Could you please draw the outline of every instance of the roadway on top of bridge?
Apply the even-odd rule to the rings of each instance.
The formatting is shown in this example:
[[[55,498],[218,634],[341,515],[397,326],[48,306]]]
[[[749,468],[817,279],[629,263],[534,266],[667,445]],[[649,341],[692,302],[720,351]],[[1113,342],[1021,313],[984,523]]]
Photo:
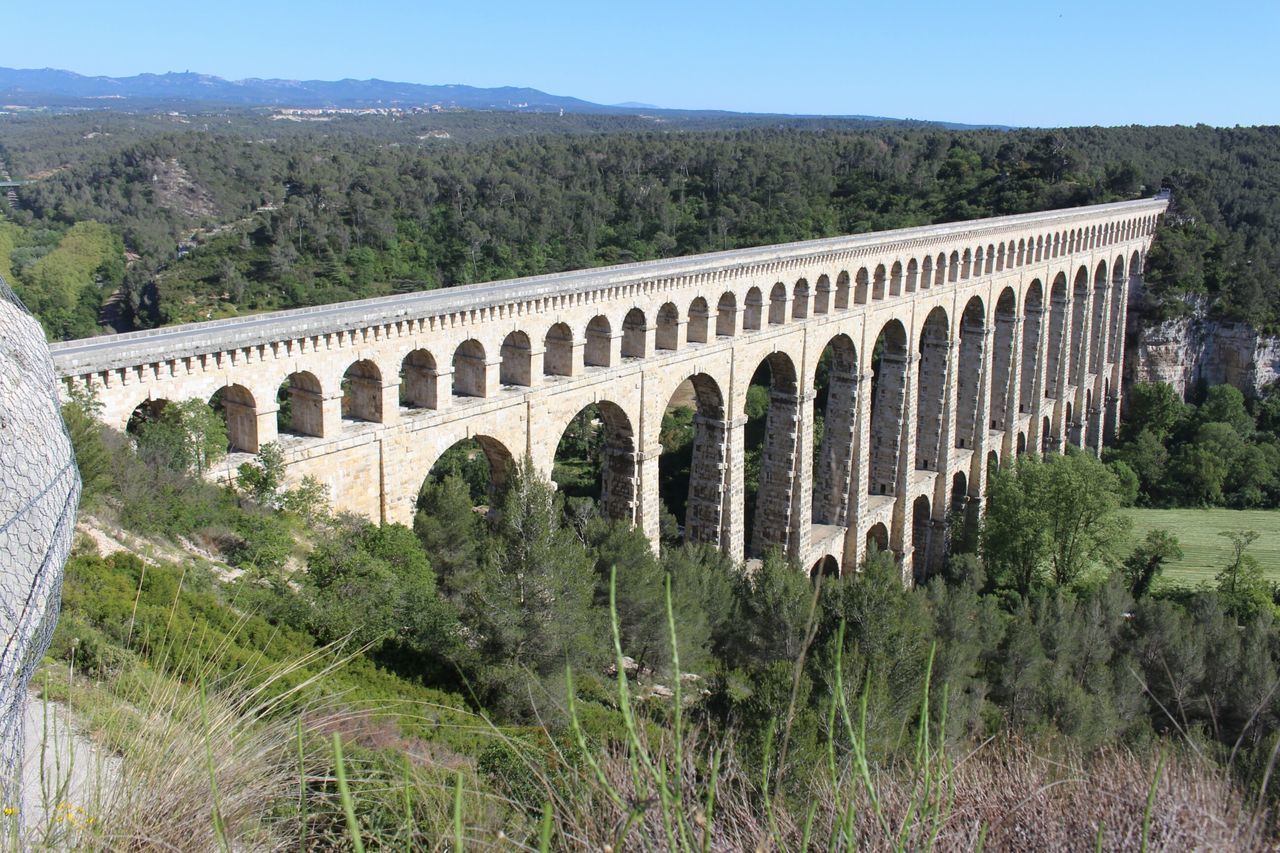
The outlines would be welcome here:
[[[355,323],[371,326],[501,306],[534,299],[577,294],[672,277],[729,271],[776,261],[793,261],[868,248],[904,248],[961,234],[976,237],[1021,226],[1044,227],[1116,213],[1164,212],[1166,198],[1144,199],[850,235],[570,271],[329,304],[54,343],[50,347],[56,370],[64,376],[272,342],[282,338],[330,334],[351,328]]]

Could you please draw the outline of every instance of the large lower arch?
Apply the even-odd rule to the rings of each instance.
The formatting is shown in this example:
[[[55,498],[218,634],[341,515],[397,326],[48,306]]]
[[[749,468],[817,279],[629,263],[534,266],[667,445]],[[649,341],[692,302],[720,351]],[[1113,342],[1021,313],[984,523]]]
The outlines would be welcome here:
[[[1100,261],[1097,267],[1094,282],[1092,320],[1089,341],[1089,372],[1096,374],[1101,372],[1104,354],[1104,343],[1107,306],[1108,280],[1105,261]]]
[[[767,372],[768,396],[758,487],[751,528],[752,534],[748,556],[763,556],[768,548],[777,547],[787,554],[798,521],[795,511],[796,491],[794,487],[802,443],[799,429],[801,421],[796,367],[788,355],[782,352],[773,352],[762,361],[751,384],[759,384]],[[744,488],[744,504],[748,497]]]
[[[500,440],[482,433],[456,442],[441,453],[433,460],[419,493],[419,501],[428,484],[441,482],[448,476],[460,477],[468,486],[474,503],[478,506],[488,506],[491,511],[499,509],[508,484],[515,469],[515,461],[509,449]]]
[[[908,356],[906,330],[899,320],[891,320],[882,328],[873,351],[870,438],[870,458],[868,490],[871,495],[896,495],[905,410],[905,396]]]
[[[914,581],[919,584],[927,581],[933,571],[935,559],[935,544],[934,540],[935,528],[932,518],[930,501],[927,496],[921,495],[912,503],[912,566]]]
[[[1041,341],[1044,311],[1043,306],[1044,297],[1043,288],[1039,279],[1034,279],[1026,292],[1023,302],[1023,322],[1021,348],[1021,366],[1018,411],[1024,414],[1038,412],[1036,395],[1039,390],[1038,379],[1043,366],[1040,359]]]
[[[992,387],[990,399],[990,425],[992,429],[1005,430],[1010,426],[1008,418],[1011,398],[1017,390],[1013,383],[1015,336],[1017,320],[1016,297],[1012,288],[1006,288],[1001,293],[996,302],[992,359]]]
[[[608,400],[587,405],[576,414],[562,432],[556,453],[553,478],[562,491],[573,497],[590,497],[598,500],[601,514],[613,520],[634,523],[637,503],[637,465],[635,439],[631,420],[620,406]]]
[[[1085,368],[1084,354],[1089,345],[1088,333],[1089,276],[1086,268],[1082,266],[1078,270],[1073,289],[1071,309],[1070,357],[1068,363],[1068,385],[1079,385],[1083,380],[1083,372]]]
[[[1059,273],[1055,279],[1050,292],[1050,301],[1044,397],[1057,399],[1062,396],[1064,381],[1062,367],[1065,355],[1067,316],[1069,309],[1065,274]]]
[[[858,373],[856,350],[852,340],[846,334],[837,334],[828,342],[819,359],[814,384],[815,432],[818,414],[822,417],[821,441],[813,472],[812,522],[816,524],[847,525],[852,511],[851,500],[853,488],[852,464],[856,441]]]
[[[947,414],[947,390],[949,379],[950,334],[948,318],[945,309],[938,307],[931,311],[921,329],[917,373],[915,467],[919,470],[938,470],[943,452],[943,427]]]
[[[980,407],[982,374],[986,356],[986,340],[985,313],[981,299],[975,296],[968,301],[961,317],[957,380],[957,410],[955,448],[976,448],[980,435],[985,433],[986,423],[985,413]]]
[[[721,545],[725,480],[726,438],[725,398],[718,383],[706,373],[696,373],[684,380],[675,390],[667,405],[663,428],[662,455],[659,461],[662,498],[682,529],[685,542]],[[681,473],[687,473],[687,482]]]

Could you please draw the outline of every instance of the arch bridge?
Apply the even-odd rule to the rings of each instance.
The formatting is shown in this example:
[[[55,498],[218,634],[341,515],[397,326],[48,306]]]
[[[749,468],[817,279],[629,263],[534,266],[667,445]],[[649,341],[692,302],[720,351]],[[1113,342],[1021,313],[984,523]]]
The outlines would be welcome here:
[[[597,405],[605,434],[602,510],[658,539],[660,428],[674,394],[697,408],[684,535],[742,558],[775,546],[807,567],[849,571],[872,543],[897,552],[906,575],[924,576],[944,558],[948,516],[981,507],[989,465],[1025,452],[1061,451],[1066,443],[1097,449],[1117,429],[1127,302],[1168,199],[1156,198],[645,262],[92,338],[50,347],[63,380],[95,389],[108,424],[123,430],[137,411],[190,397],[221,402],[233,451],[222,469],[227,474],[267,442],[280,443],[291,481],[312,474],[329,488],[334,506],[385,521],[410,522],[423,479],[443,452],[462,439],[477,438],[499,477],[505,460],[526,455],[549,476],[561,434],[584,407]],[[744,440],[748,386],[762,364],[768,366],[770,389],[753,529],[746,530]],[[821,437],[813,430],[819,371],[825,388]]]

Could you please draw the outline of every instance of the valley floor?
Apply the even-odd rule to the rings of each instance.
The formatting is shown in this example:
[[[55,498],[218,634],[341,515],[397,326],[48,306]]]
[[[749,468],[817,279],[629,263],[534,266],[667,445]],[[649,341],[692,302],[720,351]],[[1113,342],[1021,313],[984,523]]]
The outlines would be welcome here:
[[[1229,540],[1219,534],[1230,531],[1253,530],[1261,535],[1247,551],[1258,560],[1268,580],[1280,582],[1280,510],[1188,509],[1157,509],[1133,508],[1122,512],[1132,520],[1131,539],[1135,545],[1152,529],[1166,530],[1176,536],[1184,554],[1184,559],[1167,563],[1158,584],[1165,585],[1195,586],[1203,582],[1212,584],[1217,574],[1229,561],[1231,550]]]

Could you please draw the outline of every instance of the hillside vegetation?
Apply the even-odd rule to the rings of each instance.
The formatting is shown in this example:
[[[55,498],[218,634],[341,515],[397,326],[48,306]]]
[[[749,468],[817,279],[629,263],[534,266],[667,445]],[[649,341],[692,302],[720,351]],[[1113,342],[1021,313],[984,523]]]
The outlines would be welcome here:
[[[1152,195],[1162,186],[1172,187],[1176,203],[1147,266],[1153,318],[1186,311],[1182,295],[1204,294],[1219,313],[1270,329],[1280,316],[1280,260],[1275,247],[1280,179],[1280,129],[1091,128],[1050,131],[950,131],[902,126],[852,128],[845,122],[796,120],[771,128],[659,131],[639,119],[470,114],[397,120],[379,118],[301,125],[242,115],[155,119],[129,116],[41,117],[0,122],[0,151],[17,175],[48,175],[21,190],[9,262],[20,291],[42,293],[52,307],[38,309],[53,337],[83,334],[102,319],[124,329],[674,255]],[[123,280],[112,267],[56,296],[44,295],[31,267],[69,226],[90,220],[107,225],[131,255]],[[101,307],[119,285],[119,299]]]

